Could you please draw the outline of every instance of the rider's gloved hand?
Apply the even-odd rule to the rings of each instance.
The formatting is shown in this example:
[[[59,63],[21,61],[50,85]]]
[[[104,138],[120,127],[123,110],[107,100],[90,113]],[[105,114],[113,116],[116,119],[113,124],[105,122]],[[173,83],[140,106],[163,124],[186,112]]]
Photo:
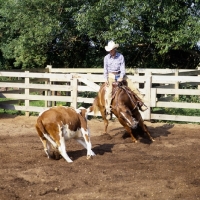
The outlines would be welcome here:
[[[107,81],[105,82],[106,86],[109,86],[109,81]]]
[[[120,82],[124,79],[122,78],[120,78],[116,81]]]

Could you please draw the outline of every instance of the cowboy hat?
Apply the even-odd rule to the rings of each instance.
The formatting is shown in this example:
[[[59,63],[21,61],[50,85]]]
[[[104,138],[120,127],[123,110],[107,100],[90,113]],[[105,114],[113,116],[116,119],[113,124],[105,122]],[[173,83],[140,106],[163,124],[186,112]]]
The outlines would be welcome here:
[[[114,49],[115,48],[119,47],[119,44],[115,44],[115,42],[113,41],[109,41],[107,46],[105,46],[105,50],[109,52],[110,51]]]

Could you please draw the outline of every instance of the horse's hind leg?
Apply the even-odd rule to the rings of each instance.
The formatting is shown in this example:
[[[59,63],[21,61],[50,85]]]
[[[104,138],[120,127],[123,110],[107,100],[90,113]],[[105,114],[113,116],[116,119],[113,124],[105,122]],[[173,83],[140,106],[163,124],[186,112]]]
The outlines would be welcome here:
[[[106,118],[106,112],[104,111],[106,111],[104,107],[100,108],[100,110],[102,117],[104,121],[104,132],[105,130],[104,134],[107,134],[108,122],[108,120]]]
[[[151,136],[149,132],[147,127],[142,120],[140,120],[139,125],[144,132],[146,134],[150,141],[153,141],[151,142],[155,141]]]

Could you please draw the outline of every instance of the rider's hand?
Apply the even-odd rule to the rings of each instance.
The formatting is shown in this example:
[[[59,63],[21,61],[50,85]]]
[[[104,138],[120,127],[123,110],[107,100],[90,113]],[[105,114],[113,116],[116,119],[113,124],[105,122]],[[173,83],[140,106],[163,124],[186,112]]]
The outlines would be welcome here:
[[[124,79],[122,78],[120,78],[116,81],[120,82]]]
[[[109,81],[107,81],[105,82],[106,86],[109,86]]]

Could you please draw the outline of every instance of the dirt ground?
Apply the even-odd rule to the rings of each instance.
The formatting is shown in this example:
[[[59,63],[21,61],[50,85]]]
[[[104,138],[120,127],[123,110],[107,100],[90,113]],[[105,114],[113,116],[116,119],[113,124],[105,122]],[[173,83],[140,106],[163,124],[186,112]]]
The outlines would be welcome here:
[[[88,161],[86,158],[86,150],[81,147],[76,141],[72,140],[66,143],[68,154],[74,162],[69,164],[62,158],[58,160],[48,159],[43,149],[42,143],[37,135],[34,125],[36,121],[36,117],[13,116],[2,114],[0,118],[0,200],[11,200],[15,199],[20,200],[32,199],[36,200],[92,200],[96,199],[103,200],[179,200],[195,200],[200,199],[200,126],[192,124],[173,125],[167,124],[145,122],[156,142],[149,143],[147,139],[140,137],[137,143],[132,143],[130,137],[123,138],[124,130],[117,120],[111,121],[109,125],[109,135],[102,135],[104,127],[101,119],[95,119],[89,120],[89,125],[91,132],[92,149],[97,155]]]

